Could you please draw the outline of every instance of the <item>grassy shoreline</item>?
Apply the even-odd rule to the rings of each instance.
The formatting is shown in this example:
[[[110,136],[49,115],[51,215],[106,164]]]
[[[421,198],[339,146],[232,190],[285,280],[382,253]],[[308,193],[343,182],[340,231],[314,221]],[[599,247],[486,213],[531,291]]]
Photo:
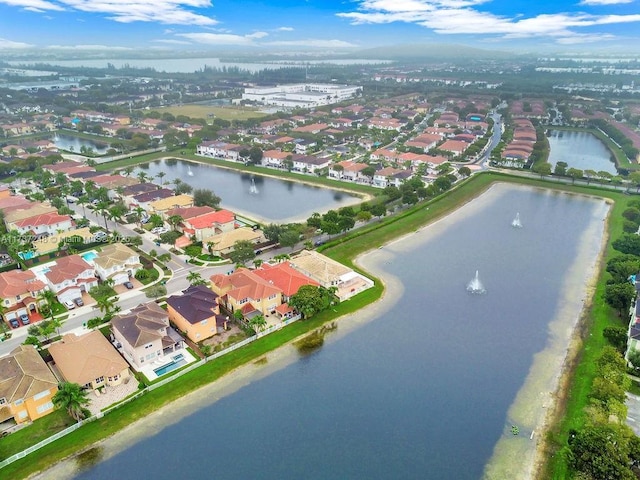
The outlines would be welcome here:
[[[244,364],[255,361],[268,352],[293,341],[326,323],[353,312],[379,299],[383,292],[381,281],[376,279],[375,287],[338,306],[337,312],[326,311],[309,321],[297,322],[260,340],[235,351],[177,379],[164,387],[150,392],[134,402],[124,405],[103,418],[93,422],[32,454],[9,465],[0,471],[9,478],[24,478],[84,449],[114,434],[131,423],[234,370]],[[326,245],[322,249],[325,254],[360,271],[353,261],[359,255],[435,221],[481,194],[495,182],[501,181],[548,189],[555,189],[593,196],[610,198],[615,201],[614,209],[623,209],[629,197],[596,187],[590,187],[551,183],[531,178],[515,177],[498,173],[483,173],[472,177],[445,195],[426,203],[414,206],[392,217],[384,217],[378,222]],[[601,269],[592,308],[583,329],[586,333],[582,350],[587,350],[582,362],[568,373],[571,382],[566,403],[560,404],[557,419],[563,419],[552,426],[547,452],[551,453],[558,450],[569,429],[580,424],[593,374],[591,365],[584,365],[588,359],[592,359],[604,342],[600,330],[611,323],[611,311],[599,300],[605,279]],[[552,475],[543,478],[566,478],[561,475],[566,464],[560,456],[554,456],[544,470]],[[606,254],[611,252],[610,239],[621,230],[619,210],[610,216],[614,219],[609,223]],[[599,316],[596,320],[591,319],[597,306]],[[589,327],[594,324],[593,336],[588,335]]]

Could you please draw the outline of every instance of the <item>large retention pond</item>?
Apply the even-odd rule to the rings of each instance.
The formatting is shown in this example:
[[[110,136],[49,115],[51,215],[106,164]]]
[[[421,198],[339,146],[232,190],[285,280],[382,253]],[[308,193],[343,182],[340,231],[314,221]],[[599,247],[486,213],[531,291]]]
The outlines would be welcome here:
[[[489,468],[492,478],[527,478],[523,473],[537,437],[529,438],[542,420],[543,407],[553,388],[571,330],[579,315],[589,279],[593,275],[608,208],[604,201],[541,190],[497,185],[447,218],[361,258],[362,265],[384,279],[388,286],[384,300],[338,322],[338,330],[328,335],[323,348],[305,357],[289,346],[262,366],[251,365],[237,372],[237,385],[226,390],[212,385],[113,437],[77,462],[71,460],[43,476],[47,478],[110,479],[116,478],[323,479],[480,479]],[[467,285],[477,271],[487,293],[479,295],[467,292]],[[510,226],[518,212],[523,228]],[[511,435],[511,424],[520,427],[520,436]],[[505,470],[510,462],[515,471]]]
[[[597,172],[604,171],[617,176],[617,171],[615,163],[612,159],[612,154],[603,142],[589,132],[579,131],[573,131],[551,130],[548,139],[550,146],[549,162],[554,168],[557,162],[562,161],[566,162],[569,168],[574,168],[582,170],[593,170]]]
[[[250,174],[208,165],[172,159],[155,161],[138,167],[157,182],[171,182],[177,178],[197,189],[213,190],[222,200],[221,205],[236,212],[245,214],[257,220],[279,222],[306,220],[314,212],[324,212],[358,202],[361,198],[343,191],[335,190],[287,180]],[[154,177],[161,172],[167,174],[161,180]]]

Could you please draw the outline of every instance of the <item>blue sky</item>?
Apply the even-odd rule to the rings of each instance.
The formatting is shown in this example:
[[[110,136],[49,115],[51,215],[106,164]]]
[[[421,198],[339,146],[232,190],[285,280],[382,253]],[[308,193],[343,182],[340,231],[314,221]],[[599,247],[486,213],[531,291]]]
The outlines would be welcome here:
[[[278,0],[263,1],[248,0],[0,0],[0,50],[18,51],[32,48],[47,49],[99,50],[160,49],[217,50],[242,47],[258,52],[267,52],[275,48],[302,51],[313,49],[332,52],[383,45],[430,42],[467,44],[489,49],[554,48],[561,50],[616,49],[638,49],[640,44],[640,0]]]

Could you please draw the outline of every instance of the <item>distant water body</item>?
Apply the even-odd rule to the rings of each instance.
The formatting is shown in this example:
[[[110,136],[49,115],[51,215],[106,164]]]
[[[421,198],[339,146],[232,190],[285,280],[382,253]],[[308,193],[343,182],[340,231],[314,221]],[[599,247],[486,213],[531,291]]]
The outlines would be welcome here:
[[[283,61],[256,63],[246,63],[224,62],[217,58],[174,58],[172,59],[91,59],[69,60],[50,60],[12,61],[6,62],[13,66],[26,66],[38,64],[47,64],[57,66],[68,67],[105,68],[110,64],[117,68],[129,67],[141,69],[151,68],[159,72],[174,73],[191,73],[202,70],[206,67],[219,69],[226,68],[237,68],[251,72],[272,69],[278,69],[290,67],[299,67],[305,65],[325,64],[346,65],[377,64],[391,62],[387,60],[345,59],[334,59],[302,61]]]

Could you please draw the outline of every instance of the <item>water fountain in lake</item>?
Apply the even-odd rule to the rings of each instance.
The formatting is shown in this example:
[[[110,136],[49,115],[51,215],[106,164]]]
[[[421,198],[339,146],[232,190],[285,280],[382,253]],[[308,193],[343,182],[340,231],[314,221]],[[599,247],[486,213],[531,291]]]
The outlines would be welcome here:
[[[194,176],[194,174],[191,169],[189,165],[188,167],[188,173],[187,171],[188,176]]]
[[[479,273],[480,272],[476,271],[475,276],[468,284],[467,286],[467,290],[471,293],[478,294],[482,294],[486,292],[482,283],[479,278]]]
[[[254,178],[251,179],[250,193],[253,194],[257,194],[259,193],[257,187],[256,187]]]
[[[519,212],[518,212],[515,217],[511,224],[513,228],[521,228],[523,227],[522,223],[520,219]]]

